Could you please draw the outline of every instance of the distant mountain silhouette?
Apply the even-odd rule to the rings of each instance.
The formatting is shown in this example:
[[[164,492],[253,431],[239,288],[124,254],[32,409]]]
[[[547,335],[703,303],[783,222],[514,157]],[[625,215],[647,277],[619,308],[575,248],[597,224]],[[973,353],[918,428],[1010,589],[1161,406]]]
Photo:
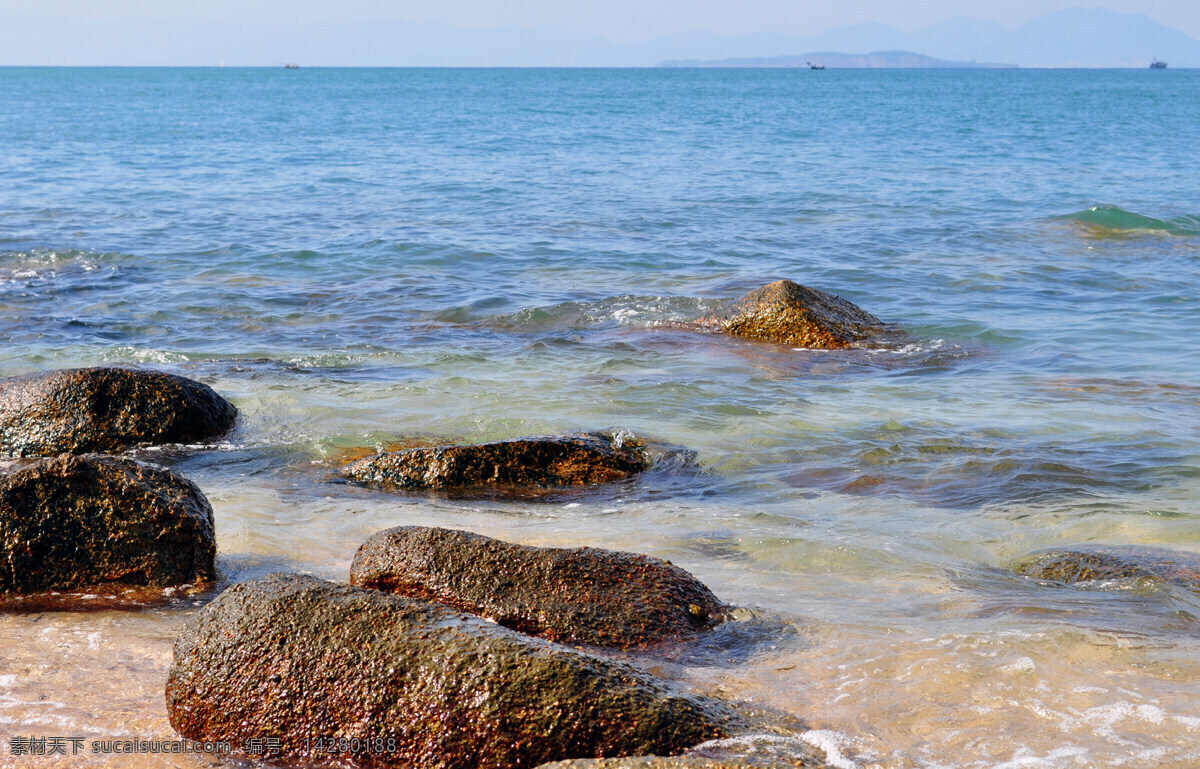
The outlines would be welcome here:
[[[1154,57],[1168,61],[1172,67],[1200,67],[1200,42],[1179,31],[1160,24],[1144,14],[1120,14],[1104,8],[1087,9],[1075,8],[1047,13],[1011,30],[997,24],[958,17],[918,32],[906,34],[888,27],[867,24],[836,28],[806,40],[806,50],[817,47],[854,53],[885,49],[911,50],[942,59],[1013,62],[1023,67],[1147,67]]]
[[[643,41],[621,43],[556,27],[467,29],[440,24],[381,22],[320,25],[252,24],[192,19],[131,19],[115,21],[87,21],[0,13],[0,65],[205,65],[280,66],[289,61],[305,66],[653,66],[666,60],[764,59],[782,56],[802,57],[801,51],[835,51],[863,56],[875,52],[913,51],[923,56],[953,62],[1005,62],[1027,67],[1147,67],[1154,56],[1168,62],[1171,69],[1200,66],[1200,42],[1141,14],[1119,14],[1108,10],[1076,8],[1048,13],[1012,30],[993,23],[956,18],[911,34],[876,23],[838,27],[810,37],[769,32],[725,37],[713,32],[683,32]]]
[[[750,58],[733,58],[713,60],[673,60],[660,63],[658,67],[669,68],[776,68],[783,69],[808,68],[812,65],[841,69],[887,69],[1016,68],[1011,64],[981,63],[943,60],[907,51],[877,51],[867,54],[849,54],[829,52],[814,52],[793,56]]]

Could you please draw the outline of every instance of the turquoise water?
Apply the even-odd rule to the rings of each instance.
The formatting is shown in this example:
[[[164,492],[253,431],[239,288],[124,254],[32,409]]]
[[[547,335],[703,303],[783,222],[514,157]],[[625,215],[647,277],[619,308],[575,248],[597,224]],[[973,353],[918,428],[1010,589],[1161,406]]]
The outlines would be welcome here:
[[[116,362],[183,373],[214,385],[243,411],[236,433],[210,449],[142,453],[193,478],[215,504],[221,569],[231,581],[288,568],[343,580],[356,547],[375,530],[407,522],[453,526],[533,544],[606,546],[650,552],[689,568],[725,599],[775,619],[765,641],[731,638],[672,663],[666,672],[703,691],[756,700],[798,714],[847,761],[863,767],[1190,766],[1200,761],[1200,598],[1176,588],[1118,584],[1066,590],[1011,575],[1012,562],[1040,548],[1069,544],[1147,544],[1200,553],[1200,344],[1200,73],[1133,71],[916,71],[0,69],[0,374]],[[170,735],[160,692],[171,641],[187,610],[0,617],[0,734]],[[550,502],[461,501],[392,496],[327,482],[332,469],[357,450],[421,435],[480,440],[598,428],[623,428],[687,450],[630,485]],[[908,333],[884,350],[817,352],[690,333],[678,325],[724,300],[782,276],[842,295]]]

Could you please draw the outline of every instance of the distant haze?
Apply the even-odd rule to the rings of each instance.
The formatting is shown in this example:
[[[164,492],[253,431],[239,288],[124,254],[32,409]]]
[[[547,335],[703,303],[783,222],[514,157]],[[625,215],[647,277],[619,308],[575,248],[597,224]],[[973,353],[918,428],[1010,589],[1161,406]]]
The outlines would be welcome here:
[[[1200,67],[1200,42],[1186,32],[1200,35],[1200,2],[1112,2],[1113,9],[1064,8],[1058,2],[1028,0],[1001,4],[945,0],[919,0],[890,3],[861,1],[855,6],[758,0],[737,6],[700,0],[633,3],[615,0],[600,14],[598,3],[522,1],[499,3],[453,0],[438,4],[386,3],[381,0],[348,0],[334,9],[302,0],[243,2],[220,0],[150,4],[134,0],[111,0],[101,6],[82,0],[62,0],[52,4],[6,0],[0,19],[0,65],[76,65],[281,66],[285,61],[314,66],[653,66],[667,60],[706,60],[795,56],[811,50],[861,55],[877,51],[908,51],[942,60],[994,62],[1030,67],[1146,67],[1157,56],[1173,68]],[[813,28],[822,18],[834,26]],[[1117,12],[1139,8],[1151,14]],[[972,12],[970,18],[950,12]]]

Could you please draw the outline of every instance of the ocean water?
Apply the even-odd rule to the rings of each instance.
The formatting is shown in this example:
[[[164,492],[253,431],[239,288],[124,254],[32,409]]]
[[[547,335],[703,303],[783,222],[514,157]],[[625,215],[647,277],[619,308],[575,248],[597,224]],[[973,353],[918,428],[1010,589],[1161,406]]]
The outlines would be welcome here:
[[[1151,545],[1200,554],[1200,72],[1181,71],[915,71],[0,69],[0,376],[71,366],[118,364],[176,372],[209,383],[242,410],[237,430],[216,445],[137,452],[196,481],[215,506],[221,574],[230,582],[285,569],[345,580],[355,548],[373,532],[399,524],[444,525],[537,545],[626,548],[670,559],[698,576],[742,616],[693,649],[636,661],[694,690],[768,705],[799,716],[840,767],[1186,767],[1200,765],[1200,597],[1176,586],[1136,582],[1064,587],[1014,575],[1012,564],[1042,548],[1067,545]],[[197,757],[11,756],[11,736],[171,739],[162,693],[174,635],[197,607],[187,602],[142,610],[0,614],[0,765],[207,766]],[[627,429],[674,449],[638,481],[548,500],[465,500],[393,495],[329,482],[335,467],[368,449],[419,438],[477,441],[587,429]],[[722,301],[784,276],[843,296],[905,331],[885,349],[818,352],[690,332],[682,324]]]

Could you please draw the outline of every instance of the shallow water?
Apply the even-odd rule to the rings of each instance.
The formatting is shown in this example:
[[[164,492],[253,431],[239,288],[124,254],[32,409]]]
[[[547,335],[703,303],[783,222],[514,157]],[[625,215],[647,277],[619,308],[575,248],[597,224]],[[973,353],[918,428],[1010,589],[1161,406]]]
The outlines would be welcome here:
[[[1200,763],[1200,604],[1187,590],[1143,585],[1056,586],[1013,575],[1011,564],[1044,547],[1084,544],[1150,545],[1200,553],[1200,348],[1193,339],[1200,322],[1200,104],[1190,98],[1200,74],[1133,72],[908,72],[4,69],[0,80],[0,375],[113,362],[177,372],[212,384],[243,412],[235,432],[213,446],[139,452],[196,480],[216,509],[220,570],[229,582],[287,569],[344,580],[356,547],[376,530],[403,523],[458,527],[529,544],[620,547],[671,559],[756,616],[672,660],[639,660],[702,691],[769,704],[805,719],[816,739],[862,767],[1182,767]],[[172,640],[192,607],[0,616],[0,765],[205,766],[196,756],[21,758],[8,753],[12,735],[172,738],[161,696]],[[598,492],[545,500],[464,500],[400,496],[328,482],[337,464],[364,448],[435,435],[475,441],[598,428],[624,429],[694,452],[694,463],[677,456],[639,479]],[[698,334],[679,327],[708,308],[781,276],[839,294],[907,332],[883,349],[817,352]]]

